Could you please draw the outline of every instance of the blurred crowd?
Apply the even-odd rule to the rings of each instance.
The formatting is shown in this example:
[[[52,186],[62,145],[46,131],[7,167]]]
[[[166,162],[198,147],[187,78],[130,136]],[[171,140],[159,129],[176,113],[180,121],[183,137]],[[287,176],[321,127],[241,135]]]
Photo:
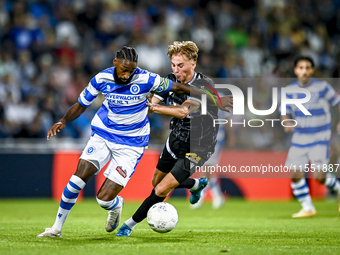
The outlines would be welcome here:
[[[66,111],[76,101],[80,93],[94,75],[110,66],[117,50],[125,45],[135,47],[139,56],[138,66],[165,76],[171,71],[170,62],[166,54],[168,45],[175,40],[193,40],[200,48],[198,64],[196,70],[214,78],[278,78],[293,77],[293,59],[300,54],[309,55],[315,60],[317,70],[316,77],[340,77],[340,0],[218,0],[168,0],[162,1],[146,0],[17,0],[0,0],[0,138],[45,138],[48,130]],[[240,148],[280,149],[287,148],[289,141],[281,127],[257,129],[243,128],[237,126],[233,147]],[[90,130],[90,121],[103,100],[100,96],[93,105],[78,119],[67,126],[59,136],[77,138],[88,137]],[[164,141],[168,130],[168,118],[154,114],[150,116],[152,129],[151,142]],[[262,96],[256,102],[258,109],[269,109],[271,102],[271,91],[260,84],[256,89],[257,93],[269,94],[269,100],[261,100]],[[339,93],[339,84],[332,84]]]

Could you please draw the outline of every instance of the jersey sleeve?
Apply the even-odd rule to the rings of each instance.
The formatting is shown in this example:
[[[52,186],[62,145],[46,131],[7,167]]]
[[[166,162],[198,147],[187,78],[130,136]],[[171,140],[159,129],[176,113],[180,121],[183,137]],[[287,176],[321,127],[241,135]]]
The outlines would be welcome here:
[[[152,80],[150,81],[154,84],[153,85],[150,91],[152,92],[161,93],[165,93],[170,91],[172,87],[173,82],[169,79],[161,77],[157,74],[150,74],[150,78],[153,76],[155,77],[152,79],[149,79],[149,81]]]
[[[332,106],[335,106],[339,104],[340,102],[340,97],[339,95],[329,83],[327,83],[325,90],[326,90],[325,97]]]
[[[100,92],[97,88],[98,88],[98,83],[97,85],[96,77],[93,77],[86,88],[81,92],[78,98],[78,102],[84,107],[86,107],[86,108],[90,106]]]
[[[161,102],[167,102],[168,99],[170,94],[169,95],[170,91],[170,90],[167,92],[156,92],[154,93],[154,97],[158,98]],[[171,82],[176,81],[176,77],[172,74],[174,73],[170,73],[167,77]]]
[[[154,97],[158,99],[162,102],[166,102],[168,97],[169,97],[169,92],[167,93],[156,93],[155,92]]]

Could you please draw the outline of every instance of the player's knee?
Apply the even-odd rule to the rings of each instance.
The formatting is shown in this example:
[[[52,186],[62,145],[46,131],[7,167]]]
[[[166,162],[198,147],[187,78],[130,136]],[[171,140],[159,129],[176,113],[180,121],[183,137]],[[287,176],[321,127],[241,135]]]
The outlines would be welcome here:
[[[155,189],[154,187],[155,193],[156,195],[160,197],[164,197],[167,196],[168,192],[165,186],[163,185],[156,185]]]
[[[85,160],[80,159],[79,161],[75,175],[79,177],[85,182],[87,183],[94,175],[97,171],[98,170],[95,165]]]

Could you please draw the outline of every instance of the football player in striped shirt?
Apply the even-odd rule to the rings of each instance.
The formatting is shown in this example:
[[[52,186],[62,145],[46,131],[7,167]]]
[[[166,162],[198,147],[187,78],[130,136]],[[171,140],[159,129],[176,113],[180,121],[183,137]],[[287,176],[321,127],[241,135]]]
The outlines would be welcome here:
[[[297,81],[289,85],[290,88],[303,88],[309,90],[311,94],[311,99],[303,105],[312,115],[306,115],[295,105],[287,105],[286,109],[287,115],[282,115],[280,120],[291,119],[290,114],[298,124],[294,127],[293,121],[290,126],[286,120],[285,125],[293,127],[284,127],[284,132],[293,132],[292,140],[292,144],[289,150],[285,164],[290,170],[292,181],[291,185],[294,195],[301,204],[302,208],[299,212],[292,215],[293,218],[316,216],[316,210],[313,204],[305,177],[305,173],[310,171],[313,172],[313,177],[320,183],[326,186],[340,194],[340,184],[330,168],[329,161],[329,147],[331,135],[331,117],[330,106],[336,106],[340,113],[340,97],[328,82],[321,80],[312,77],[314,73],[314,62],[310,57],[302,56],[296,59],[294,63],[294,72],[297,77]],[[298,93],[289,93],[286,98],[295,99],[306,96]],[[340,121],[337,125],[337,132],[340,133]]]
[[[91,123],[92,135],[81,155],[76,172],[71,177],[63,192],[60,204],[54,225],[36,237],[60,237],[63,225],[71,209],[76,202],[79,193],[90,179],[95,175],[110,161],[104,173],[106,178],[98,192],[96,199],[99,205],[108,211],[108,216],[106,224],[106,231],[111,232],[119,225],[124,199],[117,194],[126,186],[142,156],[149,140],[150,128],[148,117],[147,96],[150,92],[163,92],[174,91],[187,94],[193,93],[202,94],[200,90],[186,84],[178,83],[137,67],[138,56],[134,48],[124,47],[116,54],[113,62],[114,66],[98,73],[90,82],[80,95],[77,101],[59,121],[52,126],[47,135],[47,140],[59,132],[70,122],[78,118],[95,99],[99,93],[103,94],[105,99],[102,105],[95,115]],[[220,109],[224,108],[219,104]],[[227,100],[225,106],[229,104]]]
[[[201,114],[201,104],[197,97],[170,92],[168,93],[156,93],[148,105],[151,111],[160,114],[168,115],[174,117],[171,121],[170,127],[172,130],[166,142],[153,175],[152,184],[154,188],[151,193],[143,202],[131,218],[124,222],[115,236],[125,237],[129,237],[134,228],[147,217],[148,210],[155,204],[163,201],[170,192],[176,188],[185,188],[190,190],[190,203],[195,204],[199,201],[202,191],[208,184],[208,180],[205,176],[198,179],[190,178],[190,176],[206,162],[211,156],[215,149],[218,127],[213,125],[213,120],[218,118],[218,110],[211,101],[207,105],[207,115]],[[198,48],[194,42],[190,41],[176,41],[168,47],[168,55],[171,61],[171,66],[173,73],[169,74],[168,78],[174,81],[191,84],[198,87],[207,85],[211,88],[214,87],[213,81],[201,73],[195,71],[198,55]],[[161,105],[160,102],[167,102],[171,105]]]

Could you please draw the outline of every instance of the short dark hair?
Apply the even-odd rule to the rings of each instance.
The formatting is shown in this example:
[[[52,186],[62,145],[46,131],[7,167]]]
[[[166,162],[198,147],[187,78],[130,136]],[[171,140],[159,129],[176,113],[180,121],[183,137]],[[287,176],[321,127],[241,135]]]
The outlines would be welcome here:
[[[116,58],[120,60],[127,60],[133,62],[138,62],[138,57],[137,53],[135,49],[131,47],[124,46],[121,50],[116,53]]]
[[[310,62],[312,67],[314,68],[314,62],[312,58],[308,56],[300,56],[296,58],[294,62],[294,68],[296,67],[299,61],[303,60],[308,61]]]

